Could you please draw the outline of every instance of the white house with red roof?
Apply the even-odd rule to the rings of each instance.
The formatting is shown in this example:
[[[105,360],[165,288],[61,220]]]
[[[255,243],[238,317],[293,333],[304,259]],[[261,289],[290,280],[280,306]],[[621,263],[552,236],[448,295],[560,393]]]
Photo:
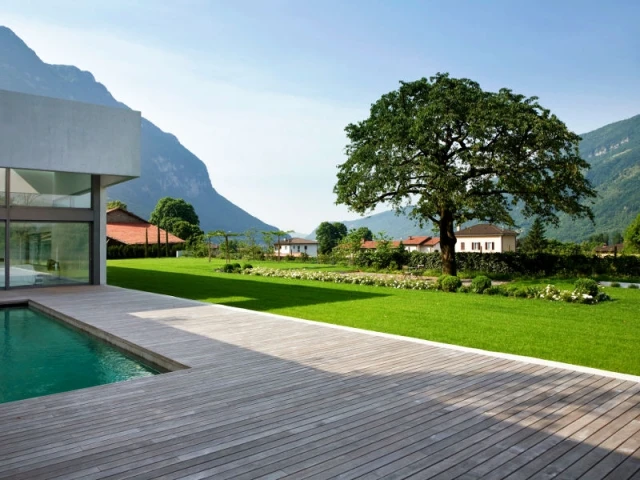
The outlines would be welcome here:
[[[420,252],[429,253],[437,251],[440,251],[440,237],[422,236],[410,236],[406,239],[403,239],[402,242],[404,246],[407,251],[416,251]]]
[[[501,228],[492,224],[478,224],[458,231],[455,233],[457,240],[455,247],[455,252],[490,253],[502,253],[516,250],[516,242],[517,232]]]
[[[289,238],[291,239],[286,239],[274,245],[275,253],[276,255],[285,256],[290,255],[296,257],[302,256],[302,254],[306,254],[310,257],[317,257],[318,253],[318,242],[314,240],[299,238]]]

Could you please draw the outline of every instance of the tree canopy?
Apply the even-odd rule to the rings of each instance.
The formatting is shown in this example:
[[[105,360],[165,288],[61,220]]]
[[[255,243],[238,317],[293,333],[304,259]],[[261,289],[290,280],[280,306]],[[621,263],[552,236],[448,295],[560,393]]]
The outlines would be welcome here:
[[[439,228],[444,273],[456,274],[454,224],[475,220],[513,225],[511,210],[521,202],[525,217],[536,216],[556,226],[560,210],[574,216],[592,218],[591,208],[582,201],[596,194],[583,172],[590,166],[578,153],[579,136],[568,130],[565,124],[538,103],[537,98],[516,94],[508,89],[492,92],[483,91],[477,83],[467,79],[450,78],[448,74],[438,74],[428,79],[401,83],[399,89],[384,95],[372,105],[368,119],[348,125],[345,129],[349,142],[346,148],[347,160],[339,168],[336,186],[337,202],[359,213],[366,213],[381,203],[388,203],[397,210],[409,204],[416,205],[413,214],[422,222],[431,221]]]
[[[624,239],[624,245],[625,251],[628,250],[632,252],[640,252],[640,214],[638,214],[634,221],[629,225],[625,232]]]
[[[107,208],[108,210],[116,208],[120,208],[124,210],[127,210],[128,208],[127,204],[120,200],[115,199],[117,200],[111,200],[107,202]]]
[[[320,254],[329,254],[347,234],[347,228],[343,223],[337,222],[332,223],[324,221],[316,228],[316,239],[318,242],[318,248]]]
[[[159,200],[155,208],[151,214],[149,222],[153,224],[170,231],[170,226],[178,220],[182,220],[196,226],[200,224],[199,219],[192,205],[184,200],[180,198],[164,197]]]

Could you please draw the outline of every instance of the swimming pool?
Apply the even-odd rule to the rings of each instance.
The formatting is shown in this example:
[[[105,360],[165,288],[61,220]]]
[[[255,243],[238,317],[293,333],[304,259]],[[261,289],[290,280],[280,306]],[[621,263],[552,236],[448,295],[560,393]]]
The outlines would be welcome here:
[[[103,341],[73,328],[42,313],[24,306],[0,308],[0,403],[8,402],[122,381],[129,379],[154,375],[162,372],[137,360]]]

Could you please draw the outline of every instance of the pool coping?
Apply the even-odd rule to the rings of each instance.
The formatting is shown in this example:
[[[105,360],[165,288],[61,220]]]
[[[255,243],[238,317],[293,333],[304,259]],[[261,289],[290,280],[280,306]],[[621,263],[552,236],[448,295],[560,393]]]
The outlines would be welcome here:
[[[122,351],[135,357],[149,366],[161,370],[159,374],[167,373],[193,368],[184,364],[146,348],[82,321],[65,314],[31,299],[26,298],[24,299],[15,299],[4,301],[0,301],[0,308],[11,306],[26,306],[38,312],[49,316],[82,332],[98,339]]]

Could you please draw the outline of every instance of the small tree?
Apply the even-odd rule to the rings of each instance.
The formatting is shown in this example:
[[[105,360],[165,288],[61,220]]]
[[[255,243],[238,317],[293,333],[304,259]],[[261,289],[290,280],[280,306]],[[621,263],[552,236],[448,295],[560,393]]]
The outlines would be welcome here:
[[[229,238],[237,237],[243,235],[240,233],[230,232],[226,232],[222,230],[218,230],[207,233],[209,237],[223,237],[225,241],[224,246],[226,261],[226,263],[230,263],[230,243]]]
[[[363,240],[372,240],[371,231],[366,227],[360,227],[362,228],[350,230],[346,236],[341,239],[339,245],[341,249],[348,258],[350,263],[353,264],[356,256],[361,251]]]
[[[332,253],[331,252],[347,234],[347,228],[343,223],[337,222],[332,223],[324,221],[316,228],[316,239],[318,242],[319,253],[324,254]]]
[[[127,204],[123,202],[120,200],[111,200],[107,202],[107,208],[108,210],[116,208],[120,208],[124,210],[127,210]]]
[[[625,232],[624,239],[624,247],[625,251],[636,252],[640,253],[640,213],[630,225],[629,225]]]
[[[280,260],[280,245],[281,239],[284,239],[290,233],[294,231],[292,230],[286,231],[278,230],[277,230],[272,232],[275,237],[276,237],[277,241],[276,240],[276,245],[278,245],[278,253],[277,258],[279,262]]]
[[[523,240],[520,249],[522,252],[529,253],[540,253],[545,251],[548,243],[545,237],[545,228],[542,220],[538,217],[536,217],[527,235]]]
[[[159,226],[164,229],[168,230],[172,233],[171,227],[178,219],[199,227],[200,222],[193,206],[184,200],[170,197],[165,197],[159,200],[150,217],[150,223]]]
[[[402,82],[399,89],[382,96],[371,108],[369,118],[345,128],[349,142],[346,148],[347,161],[339,166],[338,181],[334,189],[338,202],[359,213],[366,213],[381,203],[389,203],[399,212],[409,203],[416,205],[411,214],[422,223],[432,221],[439,231],[444,274],[456,275],[454,226],[473,219],[512,225],[511,209],[521,201],[525,217],[537,216],[555,225],[559,221],[557,213],[561,211],[573,216],[593,218],[592,210],[582,202],[596,194],[583,173],[590,165],[580,157],[578,150],[579,136],[567,129],[566,125],[539,104],[536,97],[526,97],[505,89],[495,92],[485,92],[472,80],[451,78],[447,73],[413,82]]]

